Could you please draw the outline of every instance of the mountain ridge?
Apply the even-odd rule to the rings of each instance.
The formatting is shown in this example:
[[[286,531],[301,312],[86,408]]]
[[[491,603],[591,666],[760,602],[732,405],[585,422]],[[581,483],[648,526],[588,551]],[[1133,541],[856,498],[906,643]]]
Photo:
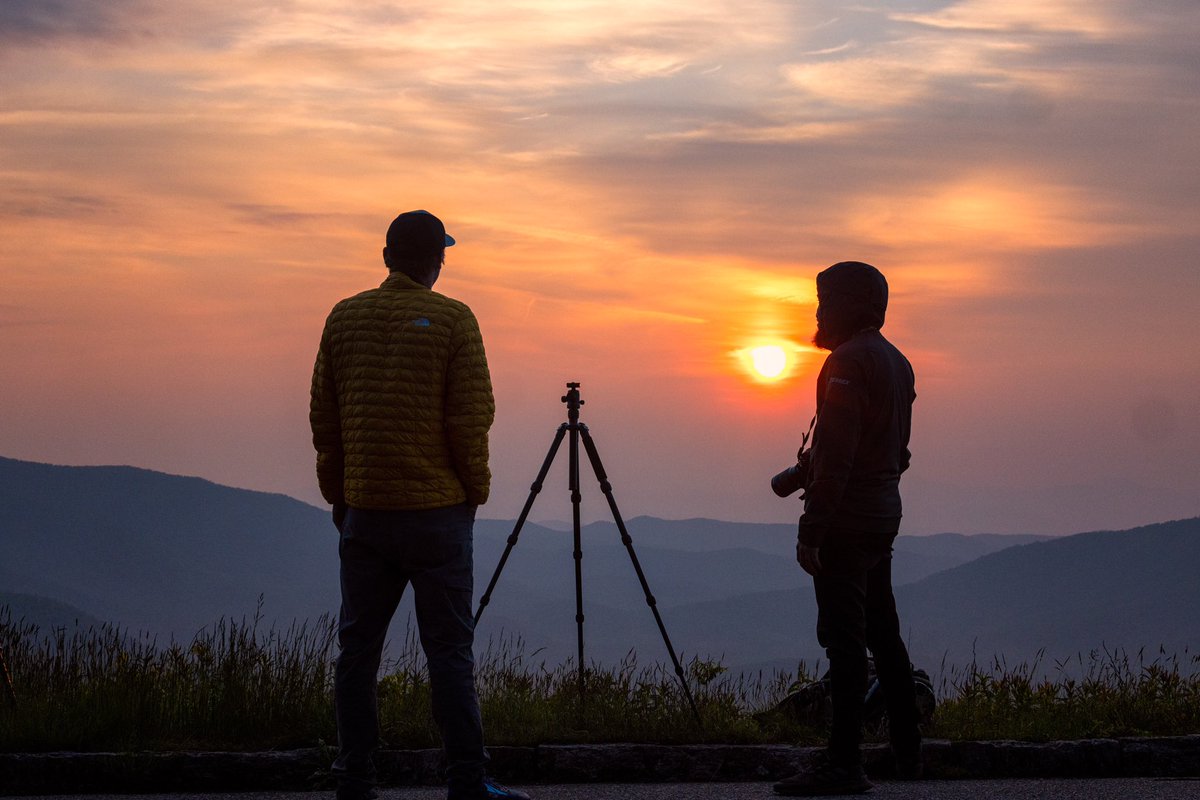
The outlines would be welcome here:
[[[289,497],[129,467],[64,467],[0,458],[0,592],[68,604],[86,615],[127,628],[186,638],[223,617],[253,614],[262,595],[264,620],[285,627],[294,618],[314,618],[337,611],[337,538],[326,511]],[[1099,531],[1060,537],[942,534],[897,538],[894,571],[903,624],[915,656],[925,665],[950,654],[956,664],[993,651],[1024,658],[1049,642],[1051,649],[1091,648],[1143,633],[1163,640],[1128,644],[1186,646],[1200,637],[1184,612],[1200,617],[1200,597],[1186,567],[1199,562],[1200,517],[1121,531]],[[724,655],[728,665],[790,665],[823,657],[815,641],[815,608],[810,583],[794,562],[794,525],[662,519],[639,515],[626,523],[676,650],[706,657]],[[523,529],[479,628],[480,642],[516,634],[549,661],[573,655],[575,634],[571,534],[530,523]],[[661,639],[613,522],[596,522],[584,527],[584,595],[589,656],[605,661],[620,659],[631,647],[650,660],[666,658]],[[476,597],[486,587],[512,528],[512,521],[479,519],[475,539]],[[410,592],[393,629],[392,640],[411,615]]]

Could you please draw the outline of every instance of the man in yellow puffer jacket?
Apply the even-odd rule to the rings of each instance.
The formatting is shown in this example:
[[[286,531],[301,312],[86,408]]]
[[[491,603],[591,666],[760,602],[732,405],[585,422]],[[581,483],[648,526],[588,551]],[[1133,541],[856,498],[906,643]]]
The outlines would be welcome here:
[[[377,678],[386,631],[406,585],[413,584],[418,628],[429,666],[433,712],[445,747],[449,797],[470,800],[528,797],[485,779],[486,754],[474,680],[472,531],[476,508],[489,496],[488,433],[494,418],[494,402],[482,337],[475,317],[466,305],[431,290],[443,267],[446,247],[455,244],[439,219],[423,210],[400,214],[389,227],[383,256],[390,274],[381,286],[338,302],[327,319],[313,373],[310,413],[319,484],[338,528],[342,602],[338,633],[341,648],[335,672],[335,701],[340,750],[332,769],[338,780],[338,800],[374,798],[375,770],[371,758],[378,745]]]

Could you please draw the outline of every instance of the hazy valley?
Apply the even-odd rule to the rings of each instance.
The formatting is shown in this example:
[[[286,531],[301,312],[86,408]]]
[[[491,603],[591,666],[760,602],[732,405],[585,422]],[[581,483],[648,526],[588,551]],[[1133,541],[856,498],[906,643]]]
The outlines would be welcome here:
[[[45,628],[107,621],[165,638],[185,639],[224,616],[253,616],[261,598],[263,626],[285,627],[293,621],[337,612],[337,541],[326,511],[284,496],[259,493],[127,467],[58,467],[0,458],[0,605]],[[1044,650],[1046,666],[1095,648],[1164,649],[1181,655],[1200,638],[1200,594],[1193,571],[1200,558],[1200,518],[1119,531],[1056,537],[945,534],[897,539],[894,571],[898,603],[915,662],[929,669],[1002,654],[1011,665]],[[809,582],[794,561],[794,526],[639,517],[627,523],[674,646],[686,656],[720,657],[732,669],[793,668],[797,660],[822,657],[814,636],[815,608]],[[479,626],[479,643],[520,637],[528,655],[556,663],[575,652],[574,579],[570,532],[527,524]],[[595,523],[583,529],[586,655],[610,663],[634,648],[642,662],[667,659],[665,649],[613,523]],[[480,520],[476,530],[476,596],[486,587],[512,528],[512,521]],[[402,635],[412,604],[408,597],[398,613],[393,635]]]

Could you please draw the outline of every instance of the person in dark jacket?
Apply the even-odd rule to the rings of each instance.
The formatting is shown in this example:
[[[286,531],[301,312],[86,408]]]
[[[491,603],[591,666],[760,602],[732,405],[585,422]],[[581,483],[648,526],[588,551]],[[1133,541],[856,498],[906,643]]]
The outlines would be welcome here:
[[[813,578],[818,608],[817,636],[828,657],[833,720],[829,743],[812,768],[776,783],[775,792],[787,795],[857,794],[872,789],[861,765],[862,712],[868,672],[867,649],[871,651],[887,704],[891,745],[899,778],[920,778],[920,736],[911,666],[901,633],[891,582],[892,544],[901,523],[900,475],[908,468],[911,413],[915,397],[913,369],[904,355],[881,334],[889,295],[885,277],[870,264],[851,261],[834,264],[816,277],[818,300],[816,346],[830,351],[817,379],[817,408],[803,514],[799,522],[797,561]]]

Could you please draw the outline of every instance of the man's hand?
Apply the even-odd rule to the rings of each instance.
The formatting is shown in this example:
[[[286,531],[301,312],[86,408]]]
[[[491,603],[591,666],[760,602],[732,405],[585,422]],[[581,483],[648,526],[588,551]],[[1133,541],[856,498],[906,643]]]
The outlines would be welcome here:
[[[807,546],[798,541],[796,550],[797,556],[797,561],[807,574],[814,576],[818,575],[822,568],[820,557],[820,547]]]
[[[332,519],[335,526],[340,534],[344,523],[348,507],[343,501],[342,503],[334,503],[332,507]]]

